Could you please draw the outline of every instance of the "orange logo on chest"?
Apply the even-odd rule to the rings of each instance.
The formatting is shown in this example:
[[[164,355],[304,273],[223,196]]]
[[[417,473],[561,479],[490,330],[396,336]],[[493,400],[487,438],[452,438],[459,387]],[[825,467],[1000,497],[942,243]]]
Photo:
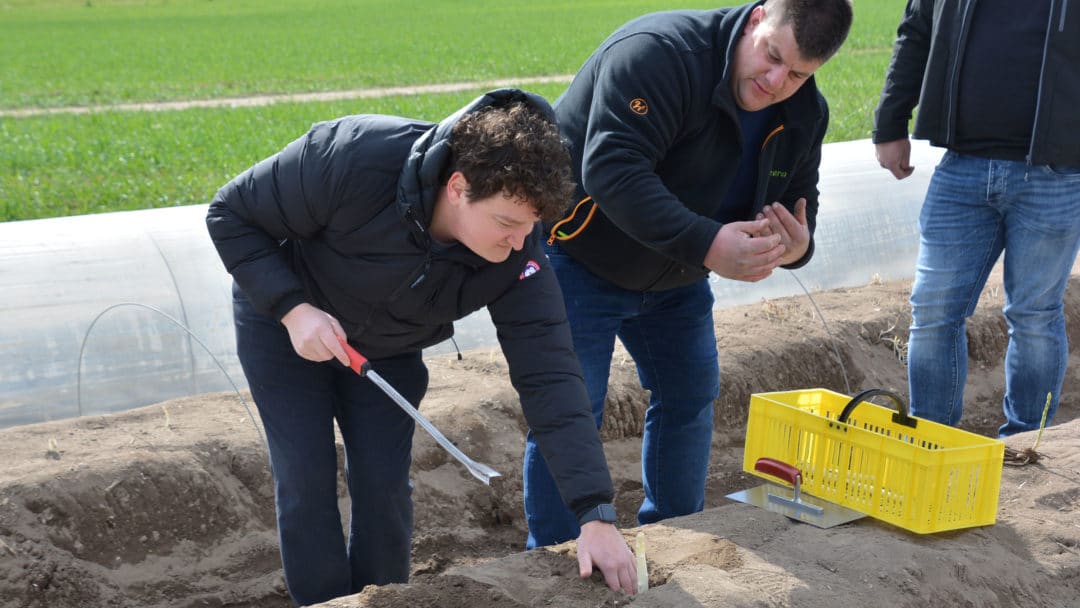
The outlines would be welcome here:
[[[642,98],[635,98],[630,101],[629,106],[631,110],[635,113],[639,115],[646,115],[649,109],[646,101]]]

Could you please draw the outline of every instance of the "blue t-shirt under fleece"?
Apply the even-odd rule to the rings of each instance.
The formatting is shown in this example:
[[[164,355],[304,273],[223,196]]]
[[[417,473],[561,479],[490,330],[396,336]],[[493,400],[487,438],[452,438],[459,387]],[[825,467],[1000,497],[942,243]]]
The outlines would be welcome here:
[[[762,142],[767,134],[776,110],[775,106],[769,106],[761,110],[753,112],[738,109],[737,114],[743,138],[743,151],[737,174],[726,194],[723,202],[714,219],[723,223],[738,221],[752,220],[751,213],[756,186],[758,163],[760,156]]]

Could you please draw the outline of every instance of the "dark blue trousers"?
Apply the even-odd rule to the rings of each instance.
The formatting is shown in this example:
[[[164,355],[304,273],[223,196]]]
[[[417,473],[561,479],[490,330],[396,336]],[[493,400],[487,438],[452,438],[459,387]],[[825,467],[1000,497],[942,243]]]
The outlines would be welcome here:
[[[316,363],[302,359],[293,349],[286,329],[278,322],[255,311],[243,293],[234,288],[234,312],[238,355],[266,433],[275,490],[278,531],[286,584],[294,601],[303,606],[358,592],[367,584],[405,583],[409,576],[413,509],[409,473],[414,422],[374,384],[335,361]],[[419,403],[426,391],[429,377],[420,352],[371,362],[375,370],[414,405]],[[344,438],[345,476],[351,501],[347,543],[338,506],[334,421]]]

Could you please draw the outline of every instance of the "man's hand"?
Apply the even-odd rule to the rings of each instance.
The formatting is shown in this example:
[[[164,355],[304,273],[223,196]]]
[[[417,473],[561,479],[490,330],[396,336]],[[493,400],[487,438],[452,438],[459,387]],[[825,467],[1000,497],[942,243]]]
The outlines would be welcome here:
[[[637,575],[635,558],[621,534],[613,524],[597,521],[590,521],[581,526],[581,532],[577,541],[579,572],[582,579],[591,577],[594,565],[601,571],[608,587],[614,591],[621,591],[631,594],[636,594],[637,586]]]
[[[802,258],[809,247],[810,239],[810,234],[806,216],[806,198],[801,198],[796,201],[794,215],[778,202],[765,206],[762,213],[758,213],[758,219],[767,219],[769,223],[767,228],[756,236],[765,236],[779,233],[785,251],[781,259],[781,265],[795,262]]]
[[[303,358],[311,361],[320,362],[335,358],[346,366],[350,365],[348,355],[338,340],[338,336],[346,337],[345,332],[337,320],[325,312],[307,303],[302,303],[291,309],[281,320],[288,331],[291,343],[296,353]]]
[[[781,234],[760,235],[769,228],[769,219],[760,219],[755,221],[726,223],[718,232],[705,257],[704,264],[708,269],[726,278],[750,282],[755,282],[768,277],[775,268],[781,264],[781,259],[785,252]]]
[[[899,180],[903,179],[912,174],[914,167],[910,165],[910,155],[911,147],[909,138],[905,138],[892,141],[875,144],[876,157],[882,167],[888,170]]]

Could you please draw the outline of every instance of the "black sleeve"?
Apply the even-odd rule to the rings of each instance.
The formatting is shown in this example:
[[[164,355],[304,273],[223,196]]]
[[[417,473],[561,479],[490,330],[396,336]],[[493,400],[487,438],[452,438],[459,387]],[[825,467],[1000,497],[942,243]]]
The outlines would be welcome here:
[[[502,296],[488,306],[500,344],[509,366],[511,381],[519,395],[524,415],[565,503],[575,514],[614,498],[613,486],[581,372],[573,347],[560,287],[537,238],[531,259],[539,265],[539,271],[522,278]]]
[[[206,222],[212,240],[227,270],[258,309],[278,319],[305,299],[302,282],[292,269],[282,246],[286,240],[311,238],[324,228],[333,212],[335,175],[330,158],[333,146],[329,144],[337,123],[319,123],[306,135],[291,143],[280,152],[258,163],[235,178],[218,191],[209,206]]]
[[[652,34],[638,33],[613,43],[598,59],[582,161],[582,185],[608,218],[628,235],[646,246],[688,266],[701,266],[721,223],[691,211],[665,186],[655,170],[679,134],[683,118],[690,110],[694,95],[702,94],[683,66],[683,60],[670,43]],[[640,114],[631,110],[631,100],[642,99],[648,104],[648,113]]]
[[[907,138],[909,123],[914,109],[918,102],[930,47],[930,40],[932,29],[933,0],[909,0],[897,32],[897,37],[878,106],[875,112],[872,140],[876,144]]]

